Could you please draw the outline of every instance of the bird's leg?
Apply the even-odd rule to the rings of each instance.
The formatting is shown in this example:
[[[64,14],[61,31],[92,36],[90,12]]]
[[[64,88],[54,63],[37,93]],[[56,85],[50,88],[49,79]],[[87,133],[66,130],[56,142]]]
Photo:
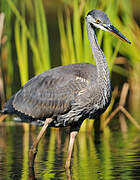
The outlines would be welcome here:
[[[74,142],[75,138],[78,133],[78,131],[72,131],[70,134],[70,138],[68,150],[68,153],[65,166],[66,169],[70,168],[70,162],[73,148],[74,144]]]
[[[45,121],[43,126],[38,135],[31,148],[29,152],[29,167],[33,167],[36,154],[37,154],[37,150],[38,144],[40,140],[44,134],[49,124],[50,123],[51,123],[53,119],[49,118],[48,117]]]

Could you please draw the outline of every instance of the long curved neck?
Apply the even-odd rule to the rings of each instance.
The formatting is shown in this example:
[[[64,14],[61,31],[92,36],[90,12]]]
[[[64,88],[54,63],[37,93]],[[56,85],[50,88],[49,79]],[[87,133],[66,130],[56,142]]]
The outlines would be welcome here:
[[[106,87],[110,87],[110,78],[109,71],[106,59],[105,58],[103,51],[101,50],[98,44],[96,34],[95,27],[94,29],[88,21],[87,23],[87,28],[88,38],[91,46],[92,52],[96,62],[97,71],[97,75],[98,79],[97,77],[98,84]]]

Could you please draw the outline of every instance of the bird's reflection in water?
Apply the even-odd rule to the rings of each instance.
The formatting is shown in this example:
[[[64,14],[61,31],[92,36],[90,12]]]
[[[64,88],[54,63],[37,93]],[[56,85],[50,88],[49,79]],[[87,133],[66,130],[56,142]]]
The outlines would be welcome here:
[[[30,168],[29,166],[29,180],[37,180],[37,178],[35,176],[35,172],[34,167]]]
[[[29,169],[29,180],[37,180],[37,178],[35,176],[35,171],[34,167],[30,168]],[[71,169],[69,168],[65,170],[66,178],[67,180],[71,180],[72,179],[71,176]]]
[[[68,169],[67,168],[65,172],[66,174],[67,180],[71,180],[71,169],[69,168]]]

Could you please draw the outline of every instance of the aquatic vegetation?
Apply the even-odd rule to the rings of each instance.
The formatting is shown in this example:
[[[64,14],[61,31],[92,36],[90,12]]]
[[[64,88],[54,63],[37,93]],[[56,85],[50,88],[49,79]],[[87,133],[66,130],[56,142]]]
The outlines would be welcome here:
[[[21,8],[21,13],[19,10],[15,5],[19,3],[14,3],[13,1],[9,0],[7,0],[7,5],[10,10],[11,16],[11,17],[15,17],[15,21],[11,19],[10,23],[8,21],[7,25],[10,30],[11,22],[12,21],[14,21],[14,25],[13,29],[15,35],[11,34],[8,36],[8,44],[11,48],[10,50],[15,52],[16,55],[11,57],[12,61],[12,66],[10,66],[8,70],[12,68],[10,67],[16,68],[18,68],[14,66],[13,58],[16,58],[20,76],[20,81],[22,86],[26,83],[29,78],[29,70],[31,62],[31,58],[32,60],[33,71],[37,74],[42,72],[50,68],[50,62],[49,49],[48,36],[46,19],[44,9],[42,2],[43,1],[34,1],[34,4],[30,5],[35,8],[34,16],[35,16],[33,20],[31,19],[29,25],[27,21],[28,20],[26,16],[27,16],[28,11],[26,7],[27,6],[26,1],[22,1],[20,4]],[[9,38],[14,38],[14,42],[9,41]],[[7,77],[9,77],[11,73],[7,72]],[[13,44],[15,45],[15,49],[12,49]],[[3,11],[6,13],[7,8],[5,11],[6,6]],[[6,58],[9,59],[9,57]],[[13,74],[13,69],[12,72]],[[11,77],[13,76],[12,74]]]
[[[139,44],[140,30],[133,17],[131,1],[130,0],[114,1],[109,0],[105,1],[101,0],[100,2],[97,0],[93,1],[89,0],[75,0],[73,1],[64,1],[61,8],[57,9],[58,13],[58,22],[59,28],[61,53],[60,53],[62,65],[79,62],[94,62],[87,37],[86,26],[84,18],[89,10],[95,8],[101,9],[105,11],[111,19],[111,21],[121,32],[125,34],[132,43],[132,46],[128,45],[126,49],[126,44],[121,42],[107,33],[102,31],[97,32],[98,39],[99,43],[102,47],[109,65],[110,73],[114,72],[119,74],[128,79],[132,84],[134,83],[134,79],[138,79],[139,75],[139,71],[134,71],[138,66],[140,61],[139,58]],[[52,63],[53,59],[50,59],[50,51],[49,36],[47,28],[47,24],[44,5],[44,2],[38,0],[33,2],[24,0],[25,1],[16,1],[6,0],[6,6],[5,4],[5,0],[1,0],[1,9],[6,15],[5,21],[4,36],[6,40],[1,49],[1,63],[4,92],[7,99],[21,86],[25,84],[29,78],[50,68]],[[130,90],[135,90],[135,94],[131,92],[131,99],[136,97],[136,91],[133,85],[130,86]],[[120,57],[125,57],[124,65],[121,65]],[[135,81],[138,85],[137,80]]]

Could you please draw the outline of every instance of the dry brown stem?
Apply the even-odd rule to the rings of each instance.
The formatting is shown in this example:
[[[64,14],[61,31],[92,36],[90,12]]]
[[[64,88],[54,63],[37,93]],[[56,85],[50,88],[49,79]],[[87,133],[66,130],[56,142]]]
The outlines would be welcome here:
[[[1,13],[0,16],[0,47],[1,45],[1,41],[3,29],[4,23],[4,13]]]
[[[3,84],[2,71],[0,67],[0,95],[1,101],[4,101],[4,89]],[[4,13],[1,13],[0,16],[0,46],[1,48],[1,43],[2,35],[4,24]],[[1,117],[1,119],[2,119],[2,118]]]
[[[0,122],[4,120],[6,120],[4,119],[8,116],[4,114],[5,115],[1,114],[3,115],[0,115]]]
[[[104,128],[105,128],[112,118],[120,111],[124,113],[126,117],[130,120],[135,127],[140,130],[140,125],[138,123],[130,114],[124,107],[126,100],[126,99],[128,92],[129,87],[128,83],[125,83],[123,86],[120,97],[119,105],[118,106],[109,116],[104,123]],[[121,121],[122,117],[120,120],[121,126],[123,128],[121,128],[123,132],[126,132],[127,130],[127,125],[124,118],[123,117],[123,121]]]

